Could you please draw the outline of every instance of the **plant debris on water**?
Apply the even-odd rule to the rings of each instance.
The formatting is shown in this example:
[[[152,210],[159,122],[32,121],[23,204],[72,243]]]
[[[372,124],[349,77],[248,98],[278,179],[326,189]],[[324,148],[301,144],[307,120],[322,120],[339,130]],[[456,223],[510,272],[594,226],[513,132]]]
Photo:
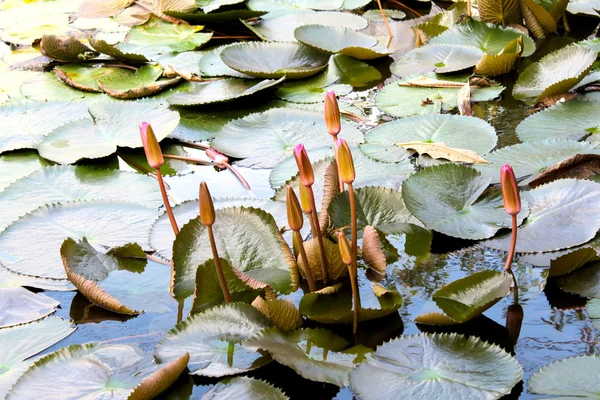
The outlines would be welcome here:
[[[424,0],[4,0],[0,10],[0,399],[374,399],[473,399],[598,398],[600,394],[600,262],[600,2],[596,0],[491,0],[439,2]]]

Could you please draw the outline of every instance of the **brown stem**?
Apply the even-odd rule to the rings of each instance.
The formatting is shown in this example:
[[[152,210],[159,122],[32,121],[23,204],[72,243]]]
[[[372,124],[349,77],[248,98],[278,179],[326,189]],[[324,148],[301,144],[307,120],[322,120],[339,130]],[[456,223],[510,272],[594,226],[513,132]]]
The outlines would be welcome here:
[[[466,3],[467,1],[467,15],[470,17],[472,17],[472,13],[471,0],[467,0]]]
[[[174,216],[166,191],[165,184],[163,180],[162,174],[159,169],[155,169],[156,174],[164,205],[170,221],[175,237],[179,233],[179,229]]]
[[[355,309],[354,316],[354,332],[355,334],[358,325],[360,305],[360,298],[357,280],[357,255],[358,251],[357,240],[358,233],[357,222],[357,218],[356,201],[354,189],[352,183],[347,183],[350,201],[351,217],[351,228],[352,234],[351,238],[352,242],[352,265],[351,278],[354,283],[352,288],[353,290],[354,305]]]
[[[399,6],[412,12],[416,15],[420,17],[422,14],[411,8],[396,0],[388,0],[391,2]]]
[[[317,229],[315,225],[314,218],[312,214],[313,213],[308,213],[307,215],[310,225],[312,233],[317,231]]]
[[[361,306],[360,301],[359,291],[357,279],[357,276],[354,274],[353,267],[349,266],[349,272],[351,284],[353,299],[353,333],[355,334],[357,333],[359,318],[359,314]]]
[[[316,287],[312,273],[304,247],[303,242],[301,235],[299,231],[295,231],[292,233],[296,236],[296,240],[299,248],[301,258],[303,263],[305,267],[305,272],[310,292],[316,291]]]
[[[344,191],[344,184],[341,177],[341,174],[338,173],[338,175],[339,189],[340,193]],[[334,142],[334,151],[335,149],[336,137],[333,138]],[[336,163],[337,165],[337,161],[336,159]]]
[[[168,159],[172,159],[184,161],[191,162],[204,165],[214,165],[214,163],[210,161],[203,160],[195,158],[182,156],[167,154],[163,154],[163,157]]]
[[[135,162],[126,156],[122,153],[118,151],[117,150],[117,155],[124,161],[133,168],[150,176],[154,178],[156,178],[155,174],[151,168],[146,168],[143,166]]]
[[[382,17],[389,35],[390,39],[394,37],[394,36],[389,25],[382,6],[380,0],[377,0],[378,6]],[[392,40],[388,41],[388,46],[391,41]],[[471,0],[467,0],[469,1]]]
[[[249,184],[246,180],[236,168],[232,166],[228,163],[223,163],[224,166],[232,172],[244,187],[247,190],[251,190],[251,188]]]
[[[517,235],[517,217],[516,215],[512,215],[512,230],[510,247],[508,253],[505,265],[504,267],[505,271],[507,271],[511,269],[511,265],[513,260],[516,247]]]
[[[182,322],[183,316],[184,300],[179,300],[178,302],[177,319],[177,323],[178,323]]]
[[[510,268],[508,271],[511,275],[513,279],[513,283],[514,287],[513,292],[513,304],[518,304],[519,297],[518,292],[518,286],[517,282],[516,277],[512,269]]]
[[[223,271],[217,249],[213,231],[212,226],[208,225],[207,230],[209,238],[215,266],[219,281],[224,297],[226,303],[230,303],[232,300]]]
[[[179,143],[186,147],[196,148],[198,149],[205,150],[209,148],[210,148],[210,146],[192,142],[182,140],[178,140]]]
[[[328,283],[329,278],[328,273],[328,264],[324,247],[320,224],[318,218],[316,204],[312,187],[307,187],[310,197],[314,223],[316,230],[316,236],[318,243],[321,262],[321,267],[323,279],[324,283]],[[315,236],[315,232],[313,232],[313,236]]]

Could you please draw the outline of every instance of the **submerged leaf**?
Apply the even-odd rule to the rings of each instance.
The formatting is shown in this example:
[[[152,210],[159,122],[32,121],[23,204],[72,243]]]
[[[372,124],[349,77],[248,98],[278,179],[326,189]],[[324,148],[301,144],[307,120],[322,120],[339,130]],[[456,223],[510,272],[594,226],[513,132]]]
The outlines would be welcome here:
[[[266,382],[252,378],[245,377],[241,376],[224,380],[216,384],[207,392],[203,395],[202,400],[219,400],[240,399],[258,397],[263,400],[289,400],[289,398],[279,389]]]

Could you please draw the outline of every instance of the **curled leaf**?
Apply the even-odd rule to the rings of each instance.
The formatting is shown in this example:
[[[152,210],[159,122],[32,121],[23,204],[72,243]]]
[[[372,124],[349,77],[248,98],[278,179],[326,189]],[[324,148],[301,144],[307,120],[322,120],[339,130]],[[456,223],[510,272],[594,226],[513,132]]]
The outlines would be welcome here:
[[[292,302],[282,299],[269,301],[265,301],[262,297],[259,296],[252,302],[252,306],[268,317],[273,323],[277,327],[284,331],[290,331],[298,329],[302,326],[303,321],[299,311]]]

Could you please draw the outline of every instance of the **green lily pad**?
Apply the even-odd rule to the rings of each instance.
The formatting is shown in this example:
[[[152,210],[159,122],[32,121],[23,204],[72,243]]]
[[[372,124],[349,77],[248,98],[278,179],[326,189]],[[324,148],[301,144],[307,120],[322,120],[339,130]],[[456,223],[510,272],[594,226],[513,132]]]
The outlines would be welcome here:
[[[378,347],[376,352],[367,356],[366,361],[360,364],[352,373],[350,377],[352,390],[363,400],[380,399],[397,400],[409,398],[434,398],[442,394],[451,398],[478,398],[497,399],[510,393],[512,388],[522,379],[523,373],[522,367],[514,357],[499,347],[482,341],[474,336],[468,337],[456,334],[422,334],[406,336],[393,340]],[[458,370],[455,365],[462,365]]]
[[[527,383],[530,393],[552,396],[550,398],[562,399],[566,400],[571,399],[593,399],[597,398],[600,391],[600,381],[598,373],[600,369],[600,357],[596,354],[582,355],[571,357],[556,361],[543,367],[532,375]]]
[[[469,167],[453,164],[444,164],[425,169],[413,175],[407,180],[403,182],[403,195],[407,209],[430,229],[452,236],[467,239],[483,239],[493,236],[498,230],[511,226],[510,217],[504,210],[502,197],[499,191],[488,192],[482,196],[489,184],[490,180],[481,176],[479,172]],[[527,201],[522,201],[522,210],[518,217],[518,224],[527,216]]]
[[[579,249],[562,255],[558,255],[549,261],[550,267],[548,271],[547,279],[559,276],[567,275],[575,270],[580,268],[589,262],[597,259],[597,253],[593,248],[587,247],[583,247]]]
[[[273,78],[277,79],[285,76],[289,79],[298,79],[314,75],[325,68],[329,59],[329,55],[299,43],[255,42],[247,42],[230,45],[221,52],[221,59],[229,67],[242,73],[261,78]]]
[[[58,102],[44,103],[29,103],[5,106],[0,109],[0,153],[11,150],[27,148],[35,148],[43,141],[44,137],[60,126],[67,123],[88,117],[86,106],[82,104]]]
[[[101,345],[100,344],[73,345],[44,356],[34,363],[11,389],[8,396],[15,399],[29,399],[42,392],[50,398],[63,398],[65,387],[69,387],[70,393],[76,398],[111,396],[118,398],[153,398],[169,387],[185,369],[189,357],[186,353],[172,363],[156,365],[152,355],[143,353],[137,345]],[[84,376],[86,380],[86,385],[79,384]]]
[[[376,95],[376,104],[380,109],[389,114],[394,116],[403,117],[420,114],[435,114],[445,111],[449,111],[457,107],[457,94],[460,88],[458,87],[430,87],[402,86],[398,84],[408,81],[404,79],[389,83]],[[475,102],[491,100],[497,97],[504,89],[501,85],[495,84],[488,87],[471,88],[471,101]],[[447,79],[449,78],[434,74],[430,76],[435,79]],[[459,77],[455,81],[465,83],[467,78]]]
[[[360,30],[366,28],[368,23],[367,20],[355,14],[331,11],[316,12],[306,11],[288,13],[274,18],[264,19],[258,23],[254,24],[245,23],[247,27],[263,40],[274,41],[286,41],[284,42],[296,41],[294,34],[295,29],[301,26],[312,24],[317,24],[327,26],[342,26],[354,30]]]
[[[188,81],[197,81],[201,79],[202,75],[199,67],[199,63],[203,56],[203,52],[199,51],[188,51],[190,52],[174,53],[165,54],[156,60],[161,67],[165,69],[164,75],[176,77],[177,76],[181,77]]]
[[[370,82],[379,81],[382,77],[381,73],[375,68],[350,56],[339,54],[337,55],[333,55],[330,59],[326,73],[330,76],[336,76],[338,84],[347,84],[356,87],[360,87],[367,86]]]
[[[561,276],[557,278],[557,285],[565,292],[579,295],[583,297],[594,298],[600,298],[600,262],[593,262],[566,275]]]
[[[596,11],[600,9],[600,3],[596,0],[572,0],[568,2],[567,11],[573,14],[585,14],[590,15],[599,18],[600,14]]]
[[[199,69],[202,75],[207,77],[228,76],[240,78],[252,78],[251,76],[240,72],[233,69],[223,62],[221,58],[221,54],[223,50],[235,44],[230,44],[228,45],[220,46],[205,52],[199,62]]]
[[[165,14],[195,24],[211,24],[224,23],[247,19],[260,17],[267,13],[266,11],[257,11],[245,9],[233,9],[226,11],[220,11],[207,13],[199,11],[197,12],[188,12],[166,11]]]
[[[191,51],[196,49],[209,41],[213,33],[197,33],[204,27],[181,24],[173,24],[156,17],[151,17],[145,24],[133,27],[126,35],[124,42],[118,44],[117,48],[120,52],[139,54],[143,55],[147,58],[152,58],[159,54],[173,52]]]
[[[383,9],[383,15],[388,19],[397,20],[401,20],[405,18],[406,14],[400,10],[390,9]],[[384,18],[380,10],[367,10],[362,16],[368,20],[378,22],[383,22]]]
[[[513,88],[513,95],[515,99],[526,101],[541,101],[542,99],[567,92],[587,75],[598,55],[595,51],[580,46],[572,45],[555,51],[547,55],[540,60],[526,68],[520,75]]]
[[[136,202],[145,206],[157,208],[162,205],[162,198],[158,190],[156,180],[148,176],[121,171],[103,170],[81,166],[55,166],[43,168],[23,178],[12,184],[4,191],[0,193],[0,206],[5,210],[0,217],[0,231],[17,219],[41,206],[48,204],[82,200],[120,200]]]
[[[560,102],[528,117],[519,124],[516,129],[516,133],[523,142],[530,142],[553,138],[556,139],[565,139],[580,140],[590,134],[600,133],[600,102],[594,101],[585,98],[578,98],[565,102]]]
[[[472,319],[479,315],[494,305],[508,294],[513,281],[511,275],[505,272],[491,271],[481,271],[455,281],[441,288],[433,294],[433,299],[437,305],[445,314],[458,323],[463,323]]]
[[[301,11],[313,9],[314,10],[335,10],[341,8],[343,4],[343,0],[249,0],[247,3],[248,8],[255,10],[264,10],[274,14],[283,13],[288,13],[294,11]]]
[[[0,265],[0,289],[29,287],[51,291],[71,291],[75,289],[70,282],[63,280],[53,280],[14,273]]]
[[[0,328],[3,328],[35,321],[45,317],[55,312],[60,303],[53,299],[46,296],[34,293],[22,287],[12,287],[8,288],[0,288],[0,301],[3,305],[4,309],[0,316]]]
[[[522,201],[528,201],[530,213],[526,221],[518,229],[518,239],[515,251],[527,253],[558,250],[582,244],[592,239],[600,228],[600,219],[594,211],[600,207],[600,184],[591,181],[571,179],[562,179],[537,187],[530,191],[521,193]],[[508,251],[510,239],[506,235],[483,242],[484,246],[504,251]],[[568,236],[564,232],[569,232]]]
[[[64,62],[80,62],[92,59],[98,56],[100,54],[85,45],[74,36],[63,39],[55,35],[44,35],[40,44],[40,50],[43,55],[57,61]]]
[[[467,21],[469,22],[454,25],[440,35],[435,37],[430,40],[429,44],[448,44],[474,46],[478,48],[485,53],[491,55],[497,55],[505,48],[508,43],[522,36],[524,42],[523,57],[527,57],[531,55],[535,52],[536,48],[534,41],[527,35],[518,29],[511,27],[502,27],[489,23],[482,22],[474,20]]]
[[[415,223],[420,225],[420,222],[407,210],[401,191],[389,189],[382,187],[369,186],[367,187],[359,188],[355,190],[357,213],[357,222],[359,230],[369,225],[376,228],[381,228],[398,223]],[[339,228],[349,226],[351,221],[349,203],[349,197],[346,191],[335,196],[329,206],[328,213],[330,217],[332,226]]]
[[[48,317],[48,318],[38,321],[5,329],[0,329],[0,340],[9,351],[3,351],[0,355],[0,364],[4,367],[0,376],[0,397],[5,398],[9,390],[35,361],[30,358],[65,338],[75,331],[75,327],[69,322],[57,317]]]
[[[485,155],[485,159],[490,162],[487,164],[478,164],[473,167],[481,173],[483,177],[491,179],[491,183],[500,183],[500,169],[503,164],[510,164],[514,170],[517,177],[529,177],[527,181],[534,178],[550,166],[576,154],[599,154],[600,150],[593,144],[585,142],[577,142],[570,140],[554,140],[551,139],[534,142],[526,143],[521,143],[505,147]]]
[[[345,27],[337,26],[311,25],[304,25],[299,27],[294,31],[294,35],[299,42],[330,54],[343,54],[351,56],[360,60],[380,58],[390,54],[389,50],[385,47],[380,45],[376,37],[366,35]]]
[[[277,80],[266,79],[261,81],[240,79],[235,78],[218,80],[209,82],[192,83],[188,90],[177,92],[168,97],[167,101],[172,105],[187,106],[194,106],[215,103],[219,103],[233,100],[252,95],[262,90],[272,88],[285,80],[285,76]]]
[[[86,93],[67,86],[55,77],[54,72],[47,72],[27,80],[21,86],[20,91],[23,96],[28,99],[40,102],[68,102],[85,98],[90,99],[96,96],[107,96],[95,93]]]
[[[387,162],[398,162],[408,157],[410,153],[396,144],[411,142],[435,143],[442,144],[452,148],[470,150],[480,154],[485,154],[496,146],[497,138],[494,128],[481,119],[455,115],[423,115],[400,119],[383,124],[371,130],[365,134],[365,144],[361,146],[361,150],[373,158]]]
[[[92,245],[111,248],[134,242],[139,243],[144,249],[148,249],[147,234],[157,214],[156,210],[133,204],[113,201],[114,202],[74,202],[41,207],[13,223],[0,234],[0,262],[11,271],[27,275],[56,279],[65,279],[66,277],[58,249],[66,238],[71,237],[79,239],[85,236]]]
[[[349,344],[345,340],[324,329],[306,329],[285,333],[277,328],[272,328],[264,330],[253,337],[248,339],[243,343],[244,347],[254,350],[262,349],[269,352],[276,361],[291,368],[304,378],[315,381],[329,383],[343,387],[349,383],[348,377],[360,357],[356,353],[348,351],[341,351]]]
[[[322,113],[310,111],[285,109],[272,109],[265,112],[248,116],[231,122],[225,125],[212,143],[212,147],[221,152],[230,156],[243,159],[236,165],[256,168],[272,168],[292,154],[295,145],[304,144],[307,149],[321,146],[326,139],[329,143],[331,139],[327,131]],[[342,122],[341,128],[345,139],[350,143],[356,143],[362,141],[362,135],[360,131],[346,122]]]
[[[146,57],[140,54],[123,52],[116,47],[111,45],[104,40],[98,38],[90,37],[89,42],[92,47],[99,52],[110,56],[116,59],[126,61],[132,62],[141,63],[148,61]]]
[[[159,79],[164,70],[158,65],[152,66],[147,64],[134,71],[128,70],[130,73],[124,76],[112,74],[100,77],[98,81],[98,87],[112,97],[123,99],[132,99],[151,96],[160,92],[180,82],[181,78],[177,77],[170,79]]]
[[[324,72],[307,79],[285,83],[274,93],[277,97],[289,102],[302,104],[319,103],[323,103],[326,91],[334,91],[337,96],[343,96],[349,94],[353,88],[347,84],[336,84],[340,77]]]
[[[271,285],[274,290],[285,293],[289,293],[291,286],[291,271],[295,266],[295,262],[288,246],[283,239],[273,218],[270,214],[258,209],[241,207],[236,207],[216,211],[216,221],[213,227],[217,248],[221,257],[225,259],[234,267],[261,282]],[[213,257],[206,228],[197,217],[189,222],[182,228],[173,245],[173,262],[174,266],[173,289],[176,298],[182,299],[193,294],[197,267]]]
[[[390,67],[391,72],[397,76],[404,77],[412,75],[432,72],[443,73],[458,71],[475,66],[482,57],[484,53],[476,47],[450,44],[431,44],[410,51],[400,58],[395,61]]]
[[[251,398],[257,396],[264,400],[288,400],[289,398],[279,389],[264,381],[241,376],[242,377],[229,378],[225,379],[214,386],[201,397],[205,400],[226,400],[234,398]]]
[[[114,79],[132,79],[135,75],[135,71],[129,69],[117,67],[104,67],[96,68],[92,66],[83,64],[67,64],[56,67],[54,71],[58,79],[71,87],[88,92],[102,93],[104,92],[98,85],[99,80],[104,78],[111,77]],[[151,72],[153,76],[150,76],[151,82],[157,79],[162,73],[161,67],[155,68],[149,65],[145,65],[145,70]]]
[[[179,121],[179,116],[177,112],[171,111],[162,106],[146,102],[134,102],[120,103],[113,102],[109,103],[97,103],[89,106],[89,113],[94,118],[81,119],[61,126],[46,137],[38,147],[41,157],[63,164],[73,163],[83,158],[100,158],[114,153],[118,147],[124,147],[137,148],[142,147],[138,126],[143,121],[150,122],[159,142],[175,129]]]
[[[23,151],[21,152],[14,152],[0,155],[0,193],[6,189],[12,183],[42,168],[47,165],[47,162],[43,159],[34,151]]]
[[[190,355],[188,366],[190,374],[215,377],[237,374],[257,368],[271,361],[270,357],[266,354],[249,350],[241,345],[243,341],[254,336],[262,330],[272,325],[267,317],[250,305],[241,303],[233,303],[211,308],[184,321],[171,330],[155,349],[155,356],[159,362],[167,362],[177,358],[186,353]]]
[[[244,0],[195,0],[196,6],[206,13],[210,13],[216,11],[220,8],[226,6],[230,6],[239,4],[244,2]]]

